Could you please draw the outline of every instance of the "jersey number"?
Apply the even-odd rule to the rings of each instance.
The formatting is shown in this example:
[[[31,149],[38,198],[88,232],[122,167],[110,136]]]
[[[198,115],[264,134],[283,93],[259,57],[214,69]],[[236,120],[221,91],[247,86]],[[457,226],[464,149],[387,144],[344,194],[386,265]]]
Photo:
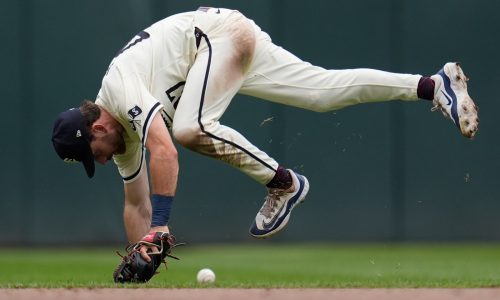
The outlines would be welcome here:
[[[183,86],[185,85],[185,81],[183,81],[176,84],[170,88],[166,91],[165,92],[167,96],[171,102],[174,108],[175,109],[176,109],[183,91]],[[150,34],[145,31],[140,31],[136,36],[136,38],[131,41],[118,52],[115,57],[118,56],[133,46],[150,37]]]
[[[138,43],[150,37],[150,34],[144,31],[140,31],[136,36],[137,38],[130,42],[119,51],[116,55],[117,56]]]
[[[185,81],[181,81],[170,88],[166,91],[165,92],[167,96],[171,102],[174,108],[175,109],[176,109],[182,94],[183,88],[184,84],[185,86]]]
[[[115,58],[121,54],[128,49],[140,42],[150,37],[150,34],[144,31],[140,31],[136,36],[139,37],[135,39],[122,48],[118,52],[115,56]],[[114,59],[109,66],[105,74],[106,76],[114,62]]]

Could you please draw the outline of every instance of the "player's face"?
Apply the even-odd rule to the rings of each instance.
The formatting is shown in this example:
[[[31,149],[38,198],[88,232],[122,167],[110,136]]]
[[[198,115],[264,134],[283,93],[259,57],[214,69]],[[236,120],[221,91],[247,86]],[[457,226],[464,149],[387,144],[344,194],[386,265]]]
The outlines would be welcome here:
[[[101,133],[93,136],[93,138],[90,144],[94,158],[98,162],[102,164],[106,164],[110,160],[111,160],[113,155],[118,154],[123,154],[126,149],[125,143],[123,137],[121,133],[115,130],[110,130],[105,133]]]

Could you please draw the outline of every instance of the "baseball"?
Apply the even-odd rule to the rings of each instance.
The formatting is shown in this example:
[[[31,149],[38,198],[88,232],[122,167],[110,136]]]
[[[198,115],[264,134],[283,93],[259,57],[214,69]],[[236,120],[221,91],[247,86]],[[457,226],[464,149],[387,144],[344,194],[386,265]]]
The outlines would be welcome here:
[[[198,283],[212,283],[214,282],[216,278],[215,274],[212,270],[207,268],[204,268],[200,270],[197,275],[197,279]]]

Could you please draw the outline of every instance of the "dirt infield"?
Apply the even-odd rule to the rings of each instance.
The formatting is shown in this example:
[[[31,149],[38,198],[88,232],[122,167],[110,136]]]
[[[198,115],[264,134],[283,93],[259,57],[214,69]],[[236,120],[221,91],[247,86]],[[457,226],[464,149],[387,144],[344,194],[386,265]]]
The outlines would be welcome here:
[[[134,299],[163,300],[167,299],[184,300],[198,299],[209,300],[245,300],[249,299],[298,300],[324,300],[328,299],[343,300],[375,299],[380,300],[399,300],[403,299],[428,300],[446,300],[450,299],[467,300],[480,300],[500,299],[500,288],[490,289],[226,289],[209,288],[205,289],[0,289],[0,300],[25,300],[29,299],[46,300],[68,299],[77,300],[130,300]]]

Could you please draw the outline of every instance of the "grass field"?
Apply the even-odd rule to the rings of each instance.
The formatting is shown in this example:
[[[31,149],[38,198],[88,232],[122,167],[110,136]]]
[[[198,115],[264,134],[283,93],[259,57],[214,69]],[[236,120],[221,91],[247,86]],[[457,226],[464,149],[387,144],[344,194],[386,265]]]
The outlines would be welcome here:
[[[387,245],[373,244],[353,245],[331,244],[271,244],[253,245],[232,245],[190,246],[177,248],[175,254],[181,257],[181,261],[169,260],[169,269],[160,268],[160,273],[148,283],[140,286],[153,288],[236,287],[269,288],[274,287],[299,288],[410,287],[500,287],[500,245],[459,244],[447,245]],[[0,249],[0,288],[31,287],[62,288],[75,287],[123,287],[112,282],[112,272],[120,260],[112,248],[100,249]],[[204,286],[197,284],[195,278],[197,271],[204,267],[213,268],[218,278],[214,285]],[[138,285],[125,285],[125,287],[138,287]]]

